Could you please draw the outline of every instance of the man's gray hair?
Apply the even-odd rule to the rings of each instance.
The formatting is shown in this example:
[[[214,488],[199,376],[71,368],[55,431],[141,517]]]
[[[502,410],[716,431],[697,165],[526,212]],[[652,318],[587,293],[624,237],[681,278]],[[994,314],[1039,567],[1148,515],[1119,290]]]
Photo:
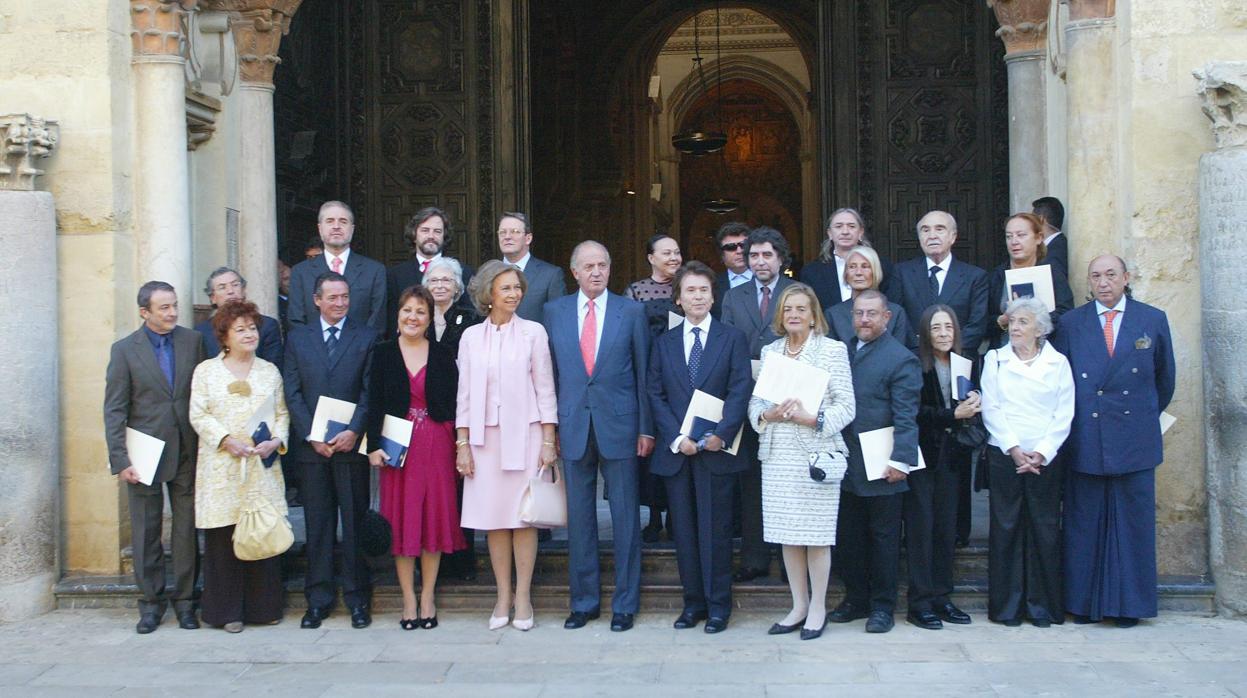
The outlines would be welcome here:
[[[1010,301],[1004,313],[1008,318],[1012,319],[1016,313],[1028,313],[1032,315],[1039,330],[1039,338],[1043,339],[1050,335],[1054,329],[1050,314],[1045,304],[1041,301],[1033,297],[1027,296]]]
[[[601,243],[594,240],[585,240],[578,244],[572,251],[570,262],[570,268],[574,271],[577,267],[578,258],[582,248],[591,247],[595,247],[599,249],[605,254],[608,266],[611,262],[611,257],[608,249]]]
[[[462,293],[464,289],[463,278],[463,268],[459,261],[455,258],[442,256],[434,259],[429,262],[423,273],[422,286],[428,287],[427,279],[430,273],[437,269],[442,268],[448,269],[452,274],[455,287],[454,297],[457,299]]]
[[[921,224],[924,219],[933,214],[940,214],[948,218],[950,231],[954,233],[958,232],[956,219],[951,213],[941,210],[932,210],[924,214],[915,225],[915,233],[921,236]]]
[[[215,279],[228,273],[232,273],[237,276],[244,290],[247,285],[246,279],[236,270],[226,266],[221,266],[212,271],[209,275],[205,284],[205,293],[210,300],[213,294],[213,283]]]

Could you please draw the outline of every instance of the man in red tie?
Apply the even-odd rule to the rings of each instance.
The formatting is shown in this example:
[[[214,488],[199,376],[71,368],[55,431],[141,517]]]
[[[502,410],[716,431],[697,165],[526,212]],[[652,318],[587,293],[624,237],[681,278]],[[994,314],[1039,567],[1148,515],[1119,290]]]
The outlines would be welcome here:
[[[292,326],[316,323],[319,313],[313,299],[316,279],[322,274],[331,271],[347,278],[351,290],[350,319],[359,325],[370,327],[380,335],[385,326],[386,280],[384,265],[350,249],[355,228],[353,212],[348,205],[340,201],[326,201],[320,208],[318,216],[318,231],[325,250],[322,254],[308,259],[294,266],[291,271],[288,319]]]
[[[387,271],[387,306],[389,310],[385,322],[388,337],[397,333],[397,300],[407,288],[422,283],[424,272],[432,261],[442,257],[453,241],[453,228],[451,219],[445,211],[435,206],[419,209],[409,220],[404,229],[404,238],[412,252],[411,258],[390,267]],[[473,268],[459,259],[463,272],[463,289],[467,289],[474,272]],[[458,300],[457,304],[470,310],[471,304],[465,291]]]

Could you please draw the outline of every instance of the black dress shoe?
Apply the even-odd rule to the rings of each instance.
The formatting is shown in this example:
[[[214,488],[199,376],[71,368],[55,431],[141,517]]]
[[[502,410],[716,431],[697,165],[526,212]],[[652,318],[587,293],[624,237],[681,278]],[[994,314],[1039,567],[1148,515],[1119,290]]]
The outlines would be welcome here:
[[[827,621],[835,623],[845,623],[867,617],[868,613],[865,609],[858,607],[850,601],[843,601],[832,611],[827,615]]]
[[[136,625],[136,632],[139,634],[149,634],[155,631],[160,624],[162,619],[162,614],[153,612],[141,613],[139,622]]]
[[[690,629],[696,627],[698,623],[704,620],[708,617],[706,612],[702,611],[684,611],[676,620],[672,626],[676,629]]]
[[[1023,621],[1019,618],[1014,618],[1002,621],[1001,623],[1007,627],[1020,627]]]
[[[418,618],[416,619],[422,629],[434,629],[438,627],[438,620],[436,615],[425,618]]]
[[[865,628],[866,632],[871,633],[886,633],[893,629],[894,625],[893,613],[878,610],[870,612]]]
[[[942,621],[955,624],[972,624],[971,617],[952,603],[948,602],[934,609],[935,613]]]
[[[360,606],[351,609],[351,624],[353,628],[360,629],[368,627],[371,623],[371,617],[368,608],[364,606]]]
[[[711,617],[705,622],[704,631],[707,634],[715,634],[723,632],[727,628],[728,622],[728,618],[716,617]]]
[[[200,629],[200,623],[193,609],[186,610],[177,612],[178,623],[180,628],[189,630]]]
[[[634,622],[634,614],[624,613],[614,613],[611,620],[610,629],[613,632],[624,632],[633,628]]]
[[[1077,614],[1070,614],[1072,618],[1072,622],[1076,625],[1084,625],[1097,623],[1098,621],[1094,620],[1089,616]]]
[[[824,619],[824,624],[816,629],[810,629],[802,627],[800,631],[800,640],[804,641],[820,638],[827,622]]]
[[[770,635],[776,635],[789,634],[801,628],[807,619],[804,618],[790,625],[784,625],[780,623],[775,623],[768,629],[767,634]]]
[[[906,617],[907,622],[919,628],[930,630],[938,630],[943,628],[943,624],[940,619],[934,612],[928,611],[909,611]]]
[[[323,620],[329,617],[329,610],[324,608],[308,608],[301,621],[300,627],[304,629],[315,629],[320,627]]]
[[[564,629],[578,629],[584,627],[590,620],[597,620],[600,616],[600,609],[589,612],[572,611],[564,622]]]
[[[1049,628],[1051,624],[1050,620],[1046,618],[1034,618],[1030,620],[1034,627],[1043,629],[1044,628]]]
[[[768,576],[769,570],[761,568],[747,567],[742,567],[733,576],[733,581],[737,583],[747,582],[762,577]]]
[[[642,529],[641,534],[642,542],[651,544],[656,543],[660,540],[662,528],[659,526],[648,525]]]
[[[1115,626],[1123,629],[1135,627],[1139,622],[1139,618],[1125,617],[1117,617],[1115,620]]]

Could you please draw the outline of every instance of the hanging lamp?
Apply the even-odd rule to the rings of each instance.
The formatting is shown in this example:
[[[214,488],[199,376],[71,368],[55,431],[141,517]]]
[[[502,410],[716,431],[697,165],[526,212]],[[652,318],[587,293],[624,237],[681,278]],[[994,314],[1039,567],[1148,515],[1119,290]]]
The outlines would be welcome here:
[[[723,132],[722,123],[723,119],[722,96],[722,73],[719,5],[716,1],[715,8],[716,78],[716,92],[717,114],[721,133]],[[721,215],[734,211],[739,207],[740,202],[738,198],[723,194],[718,194],[705,199],[702,203],[704,209],[716,214]],[[719,158],[717,190],[724,191],[728,173],[726,158],[726,152],[721,146],[718,151]]]
[[[672,138],[672,144],[679,152],[699,157],[723,149],[728,140],[721,123],[721,100],[717,105],[720,123],[718,130],[694,126],[676,133]],[[694,15],[694,66],[697,73],[703,96],[708,93],[702,58],[700,54],[700,38],[699,29],[700,12]],[[716,34],[717,30],[718,15],[716,7]]]

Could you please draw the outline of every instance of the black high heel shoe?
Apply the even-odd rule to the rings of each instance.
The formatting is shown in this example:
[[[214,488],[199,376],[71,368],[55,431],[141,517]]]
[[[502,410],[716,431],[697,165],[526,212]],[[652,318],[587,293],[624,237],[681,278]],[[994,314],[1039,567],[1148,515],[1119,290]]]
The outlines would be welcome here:
[[[438,620],[436,614],[435,616],[416,620],[416,621],[422,629],[433,629],[438,627]]]
[[[802,628],[807,618],[803,618],[790,625],[786,625],[779,623],[774,623],[769,629],[767,633],[769,635],[775,635],[788,634]]]
[[[419,619],[412,619],[400,618],[400,626],[403,630],[408,631],[413,630],[421,626],[419,625],[420,621]]]

